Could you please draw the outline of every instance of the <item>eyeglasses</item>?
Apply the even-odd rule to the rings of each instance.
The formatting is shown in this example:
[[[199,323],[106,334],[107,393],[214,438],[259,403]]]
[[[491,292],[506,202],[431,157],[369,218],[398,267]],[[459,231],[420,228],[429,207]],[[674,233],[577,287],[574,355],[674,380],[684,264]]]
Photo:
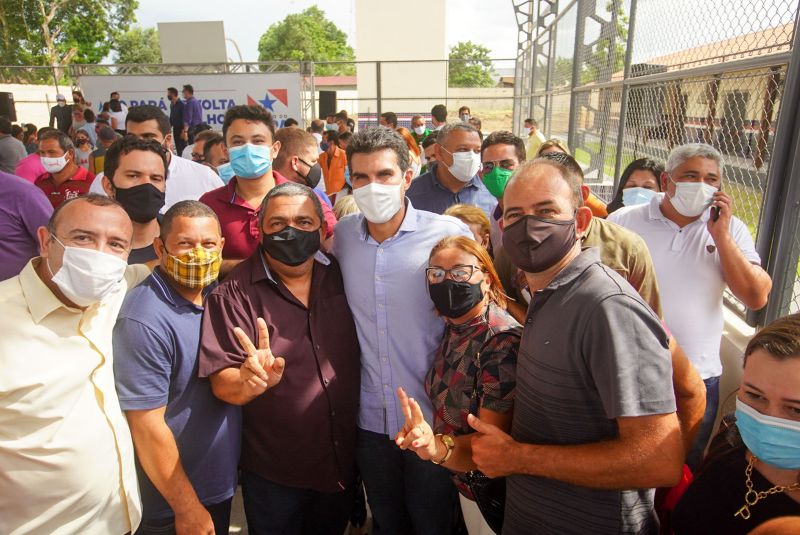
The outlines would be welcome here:
[[[500,167],[507,170],[513,170],[517,164],[516,160],[506,159],[504,160],[483,162],[481,169],[482,173],[489,173],[499,164]]]
[[[443,282],[448,274],[450,279],[456,282],[466,282],[470,280],[475,271],[482,271],[480,267],[472,265],[457,265],[450,269],[446,269],[434,266],[426,268],[426,276],[429,283],[436,284]]]

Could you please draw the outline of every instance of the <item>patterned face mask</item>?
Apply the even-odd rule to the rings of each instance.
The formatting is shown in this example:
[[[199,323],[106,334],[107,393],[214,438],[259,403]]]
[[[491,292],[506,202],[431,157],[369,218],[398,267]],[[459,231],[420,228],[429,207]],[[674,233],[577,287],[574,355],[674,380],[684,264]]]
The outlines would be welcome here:
[[[198,246],[188,252],[178,255],[167,254],[164,269],[177,283],[189,288],[203,288],[213,283],[218,277],[222,259],[221,250],[211,250]]]

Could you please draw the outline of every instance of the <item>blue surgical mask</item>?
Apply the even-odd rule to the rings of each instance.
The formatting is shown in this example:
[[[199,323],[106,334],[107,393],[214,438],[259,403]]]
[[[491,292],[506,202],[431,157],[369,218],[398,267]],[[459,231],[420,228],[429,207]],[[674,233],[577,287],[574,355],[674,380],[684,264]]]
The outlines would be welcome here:
[[[225,163],[215,167],[221,180],[226,184],[236,175],[231,164],[229,163]]]
[[[800,470],[800,422],[765,415],[760,413],[737,398],[736,403],[736,423],[743,441],[751,453],[761,461],[776,467],[787,470]]]
[[[229,148],[230,163],[234,173],[238,177],[244,179],[253,179],[261,177],[269,171],[272,165],[271,156],[271,145],[256,145],[248,143],[243,145]]]
[[[624,206],[633,206],[648,203],[652,197],[658,193],[653,190],[640,187],[624,188],[622,193],[623,203]]]
[[[338,130],[338,127],[336,123],[326,123],[325,128],[325,129],[329,131]]]

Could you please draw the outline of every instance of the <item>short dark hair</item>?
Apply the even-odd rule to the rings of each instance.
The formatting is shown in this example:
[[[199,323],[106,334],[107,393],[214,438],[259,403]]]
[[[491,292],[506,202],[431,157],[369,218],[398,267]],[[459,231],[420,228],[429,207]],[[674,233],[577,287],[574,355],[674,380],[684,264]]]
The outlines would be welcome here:
[[[195,142],[200,141],[208,142],[210,140],[216,138],[221,138],[220,134],[214,130],[208,129],[209,130],[204,130],[196,134],[194,138]]]
[[[0,133],[5,134],[12,134],[12,124],[8,117],[4,116],[0,116]]]
[[[328,130],[323,133],[323,137],[327,142],[332,143],[337,143],[339,138],[339,135],[337,131],[333,130]]]
[[[531,118],[526,118],[524,121],[524,123],[529,123],[534,127],[538,128],[538,123],[535,119]]]
[[[194,200],[185,200],[176,203],[169,208],[164,215],[160,223],[160,227],[159,238],[164,241],[171,230],[171,226],[177,217],[199,218],[212,218],[216,223],[221,233],[221,228],[218,217],[214,211],[204,203]]]
[[[259,212],[259,229],[263,230],[263,223],[269,201],[273,198],[281,196],[299,196],[311,199],[314,206],[315,212],[319,219],[321,225],[326,223],[321,203],[317,195],[314,190],[305,185],[292,182],[286,182],[273,188],[267,193],[262,202]]]
[[[275,127],[272,113],[268,110],[261,106],[255,105],[238,105],[230,108],[226,111],[223,123],[222,133],[225,140],[228,129],[235,120],[242,119],[255,122],[261,122],[267,126],[274,142],[275,136]]]
[[[460,116],[461,112],[466,110],[469,114],[471,114],[471,110],[469,106],[464,105],[460,107],[458,111],[458,112]]]
[[[284,127],[296,126],[300,124],[299,123],[296,119],[292,118],[287,118],[284,123]]]
[[[190,84],[186,84],[182,86],[183,91],[189,92],[191,94],[195,93],[194,92],[193,86]]]
[[[353,133],[349,131],[344,132],[340,133],[342,134],[338,134],[338,137],[337,142],[347,141],[348,142],[352,139],[353,135]]]
[[[424,149],[429,147],[437,143],[437,138],[438,132],[432,132],[422,140],[422,148]]]
[[[65,201],[55,208],[48,221],[47,226],[48,232],[52,235],[56,235],[56,230],[57,222],[61,212],[65,207],[74,202],[83,201],[93,205],[102,207],[107,206],[115,206],[124,211],[124,207],[115,200],[107,196],[93,193],[86,194],[88,195],[73,198]]]
[[[206,141],[203,147],[203,153],[204,161],[208,161],[209,156],[212,149],[218,145],[224,145],[224,140],[220,134],[216,136],[212,137]]]
[[[398,125],[398,120],[397,116],[394,112],[388,111],[390,112],[385,112],[381,114],[381,117],[389,124],[396,129]]]
[[[96,119],[96,115],[95,115],[94,111],[89,108],[85,108],[83,112],[84,120],[89,123],[94,123]]]
[[[514,146],[515,154],[520,164],[526,160],[526,150],[524,141],[519,137],[508,131],[495,131],[488,135],[483,141],[481,147],[481,157],[488,147],[501,144]]]
[[[446,122],[447,116],[447,109],[445,105],[441,104],[437,104],[432,107],[431,111],[431,115],[439,122]]]
[[[57,129],[52,129],[42,133],[41,129],[38,138],[39,143],[48,139],[54,139],[58,141],[60,147],[65,153],[70,150],[74,150],[74,144],[67,134]]]
[[[40,141],[44,135],[48,132],[52,131],[57,130],[56,128],[48,126],[44,126],[38,130],[37,135],[37,141]]]
[[[119,96],[119,92],[115,90],[110,93],[110,99],[113,100],[113,96],[116,94],[118,96]]]
[[[24,132],[23,128],[19,125],[15,124],[13,124],[11,130],[11,136],[16,137]]]
[[[360,131],[353,136],[346,149],[346,153],[348,165],[352,172],[352,157],[356,154],[368,154],[383,150],[392,150],[396,156],[396,161],[402,172],[407,171],[410,166],[410,159],[408,146],[405,139],[398,133],[394,130],[384,127],[372,127]]]
[[[177,88],[173,87],[168,87],[167,90],[168,94],[171,94],[176,96],[178,95],[178,91]]]
[[[168,170],[167,151],[161,144],[154,140],[141,138],[130,134],[128,134],[114,142],[106,151],[104,163],[104,174],[113,185],[113,178],[116,171],[118,169],[121,157],[135,151],[153,152],[161,158],[164,166],[164,176],[166,181]]]
[[[338,112],[334,115],[335,122],[341,120],[345,122],[347,122],[348,117],[346,112],[342,111]]]
[[[154,120],[157,122],[159,132],[165,137],[170,133],[171,129],[169,118],[164,112],[154,105],[140,105],[129,108],[125,123],[134,123],[139,124],[147,121]]]

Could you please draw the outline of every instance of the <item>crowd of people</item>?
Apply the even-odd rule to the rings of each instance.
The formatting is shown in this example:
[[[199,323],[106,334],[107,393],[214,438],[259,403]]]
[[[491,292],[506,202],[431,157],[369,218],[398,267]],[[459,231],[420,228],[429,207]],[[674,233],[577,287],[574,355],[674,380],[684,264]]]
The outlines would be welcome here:
[[[78,90],[70,106],[60,94],[48,127],[18,126],[0,116],[0,230],[0,370],[0,534],[223,534],[229,532],[232,497],[240,484],[250,534],[340,534],[365,522],[367,500],[375,534],[797,533],[800,512],[800,315],[785,316],[757,332],[746,348],[735,413],[723,417],[717,434],[725,289],[756,311],[767,304],[772,283],[726,189],[722,154],[707,144],[676,145],[665,162],[642,158],[628,164],[608,205],[592,192],[567,144],[540,133],[536,120],[526,119],[523,138],[505,130],[484,134],[466,106],[452,123],[443,104],[401,126],[392,111],[380,115],[380,125],[359,129],[345,111],[312,121],[306,131],[293,119],[277,130],[271,113],[261,106],[231,106],[218,133],[203,125],[191,85],[168,89],[170,114],[148,105],[126,107],[115,92],[96,117]]]

